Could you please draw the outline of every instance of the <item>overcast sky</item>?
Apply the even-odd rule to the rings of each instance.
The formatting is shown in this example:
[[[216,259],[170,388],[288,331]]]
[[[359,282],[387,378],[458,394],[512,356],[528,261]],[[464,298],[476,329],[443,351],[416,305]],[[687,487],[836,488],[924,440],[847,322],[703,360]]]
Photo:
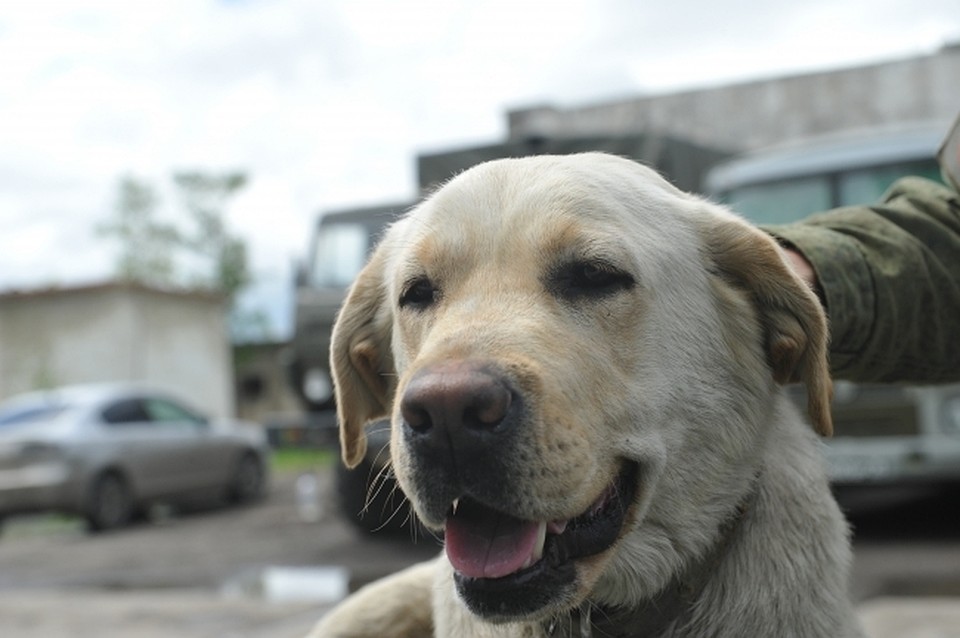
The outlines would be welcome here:
[[[0,15],[0,290],[101,281],[111,275],[116,247],[93,234],[93,227],[111,213],[118,178],[128,173],[159,184],[177,169],[245,170],[253,180],[229,209],[228,224],[248,241],[258,286],[255,301],[268,306],[280,334],[288,329],[290,262],[304,252],[312,220],[323,209],[410,199],[415,195],[414,155],[418,152],[496,141],[505,134],[505,109],[548,103],[568,106],[790,73],[853,65],[933,52],[946,41],[960,39],[960,7],[957,0],[759,0],[752,2],[592,0],[529,2],[522,0],[270,0],[61,1],[5,2]]]

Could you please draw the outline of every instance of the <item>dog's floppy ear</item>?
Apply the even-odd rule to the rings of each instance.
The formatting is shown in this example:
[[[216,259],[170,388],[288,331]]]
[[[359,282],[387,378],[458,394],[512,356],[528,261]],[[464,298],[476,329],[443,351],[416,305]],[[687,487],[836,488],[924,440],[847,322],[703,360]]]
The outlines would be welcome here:
[[[773,238],[731,214],[710,215],[704,238],[712,259],[723,277],[750,294],[757,309],[763,332],[768,361],[776,381],[781,384],[803,382],[807,389],[809,415],[816,431],[823,436],[830,436],[833,430],[830,408],[832,390],[827,357],[828,331],[826,317],[817,297],[788,266]]]
[[[331,337],[330,362],[334,382],[343,461],[350,468],[356,467],[365,455],[367,443],[364,427],[371,420],[385,416],[389,413],[396,378],[391,352],[391,312],[387,302],[384,275],[387,250],[381,244],[355,280],[338,315]]]

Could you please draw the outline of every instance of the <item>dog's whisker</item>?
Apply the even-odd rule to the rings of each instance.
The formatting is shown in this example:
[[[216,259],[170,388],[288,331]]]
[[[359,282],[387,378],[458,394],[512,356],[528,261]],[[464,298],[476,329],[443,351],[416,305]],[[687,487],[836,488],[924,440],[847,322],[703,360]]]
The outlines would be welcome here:
[[[389,463],[380,468],[368,481],[368,488],[364,506],[362,511],[365,515],[369,510],[370,506],[388,484],[392,476],[392,469]]]
[[[388,505],[397,494],[396,489],[392,489],[386,501],[387,501],[384,505],[384,510],[380,513],[384,515],[382,523],[372,531],[376,532],[385,528],[398,516],[402,509],[407,508],[408,510],[407,514],[401,524],[405,525],[409,519],[409,504],[402,498],[401,502],[394,507],[392,512],[388,515],[386,515],[386,509]]]
[[[390,467],[390,458],[389,443],[385,443],[380,449],[377,453],[374,459],[373,465],[375,466],[380,464],[381,459],[386,455],[386,459],[383,464],[381,471],[382,472],[384,468]]]

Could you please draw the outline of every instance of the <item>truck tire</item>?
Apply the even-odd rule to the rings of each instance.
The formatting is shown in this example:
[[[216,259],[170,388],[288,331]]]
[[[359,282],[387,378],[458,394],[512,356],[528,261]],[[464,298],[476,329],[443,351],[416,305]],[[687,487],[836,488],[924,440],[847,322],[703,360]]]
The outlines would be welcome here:
[[[339,507],[343,516],[358,529],[366,533],[374,533],[382,535],[410,535],[412,529],[416,526],[410,505],[393,477],[377,473],[368,459],[364,459],[359,466],[351,470],[339,463],[337,464],[336,483]]]
[[[228,499],[231,503],[238,504],[253,502],[261,498],[264,494],[266,482],[263,464],[256,454],[248,451],[243,454],[238,460],[228,490]]]

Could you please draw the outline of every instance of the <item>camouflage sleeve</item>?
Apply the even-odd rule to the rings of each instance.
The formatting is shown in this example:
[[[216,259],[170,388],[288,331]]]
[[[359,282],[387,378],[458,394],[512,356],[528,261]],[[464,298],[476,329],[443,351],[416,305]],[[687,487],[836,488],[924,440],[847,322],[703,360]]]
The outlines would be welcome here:
[[[812,263],[821,285],[821,296],[831,323],[831,368],[835,377],[862,382],[894,382],[931,383],[960,381],[960,194],[932,181],[911,177],[896,182],[878,205],[841,208],[812,216],[795,224],[764,227],[778,240],[799,250]]]

